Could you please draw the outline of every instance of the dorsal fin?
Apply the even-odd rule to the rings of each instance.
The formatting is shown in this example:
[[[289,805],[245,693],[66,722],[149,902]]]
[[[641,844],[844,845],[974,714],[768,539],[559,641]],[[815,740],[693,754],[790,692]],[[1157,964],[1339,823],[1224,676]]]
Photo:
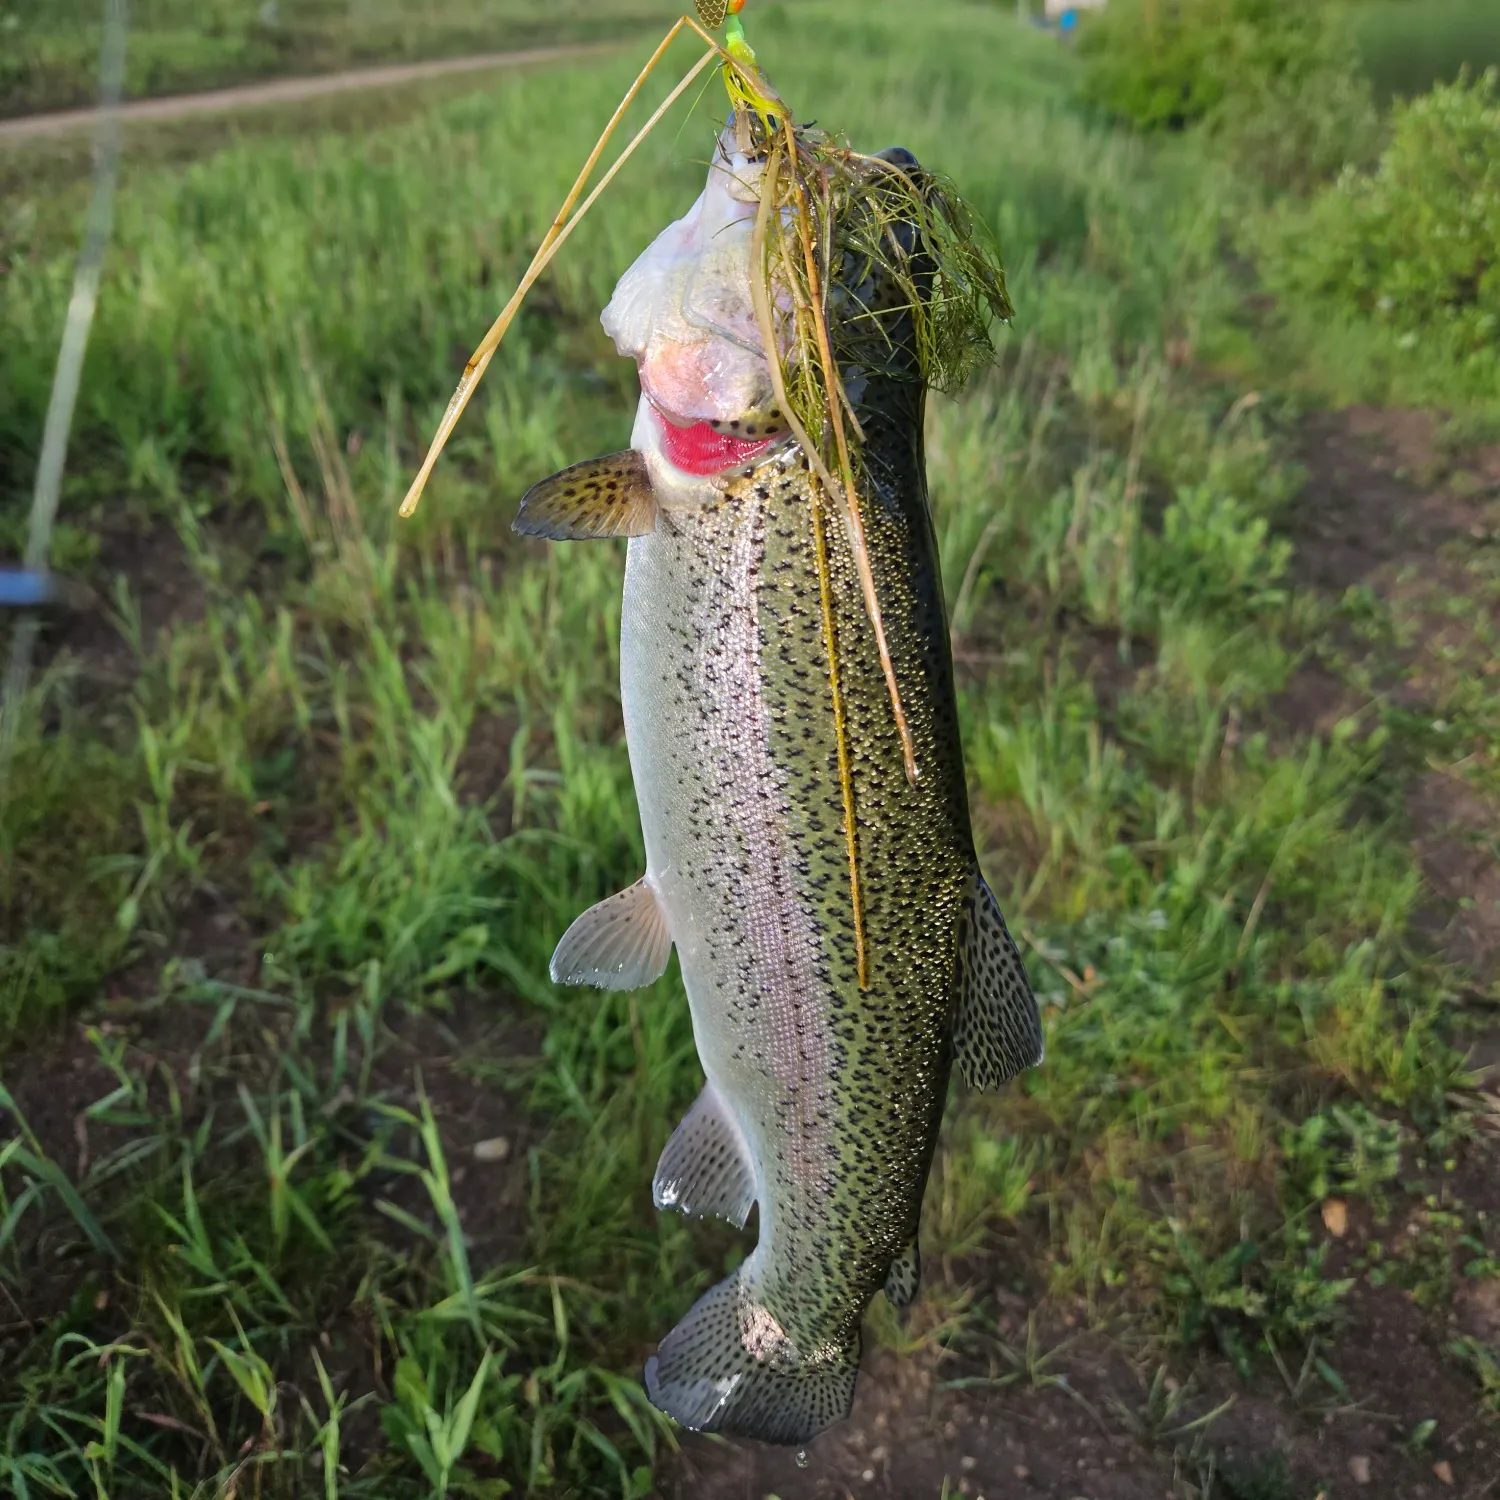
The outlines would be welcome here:
[[[575,464],[534,485],[523,497],[512,528],[519,533],[555,540],[644,536],[655,528],[657,509],[644,458],[636,450],[629,450]]]
[[[913,1236],[911,1240],[890,1262],[884,1289],[888,1299],[896,1308],[905,1308],[914,1301],[920,1286],[920,1255],[917,1237]]]
[[[975,884],[965,915],[962,940],[960,986],[954,1022],[954,1057],[965,1080],[976,1089],[993,1090],[1043,1059],[1043,1037],[1036,1003],[1023,965],[990,888],[976,870]]]

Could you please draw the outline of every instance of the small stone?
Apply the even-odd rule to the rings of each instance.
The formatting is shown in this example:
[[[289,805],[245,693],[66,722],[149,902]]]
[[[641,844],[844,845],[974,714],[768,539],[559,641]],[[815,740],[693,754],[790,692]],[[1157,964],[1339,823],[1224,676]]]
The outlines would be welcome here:
[[[1371,1462],[1368,1456],[1356,1455],[1348,1460],[1348,1470],[1355,1483],[1359,1485],[1368,1485],[1371,1481]]]
[[[1022,1481],[1029,1479],[1031,1472],[1027,1466],[1019,1464],[1014,1467],[1013,1472],[1015,1478]]]
[[[1348,1228],[1348,1214],[1346,1202],[1337,1198],[1329,1198],[1323,1202],[1321,1209],[1322,1218],[1326,1229],[1335,1238],[1344,1238]]]
[[[867,1483],[873,1482],[875,1478],[875,1470],[872,1468],[868,1468],[863,1471],[861,1476],[863,1481]]]
[[[1443,1486],[1452,1486],[1454,1482],[1453,1470],[1449,1462],[1444,1459],[1433,1464],[1433,1474]]]
[[[343,1084],[334,1095],[323,1104],[321,1111],[324,1118],[331,1118],[354,1103],[356,1096],[348,1084]]]
[[[474,1160],[481,1163],[496,1163],[505,1161],[511,1153],[511,1144],[508,1138],[502,1136],[480,1141],[474,1145],[472,1153]]]
[[[966,1456],[960,1457],[960,1466],[966,1472],[972,1471],[976,1466],[977,1460],[972,1456]]]

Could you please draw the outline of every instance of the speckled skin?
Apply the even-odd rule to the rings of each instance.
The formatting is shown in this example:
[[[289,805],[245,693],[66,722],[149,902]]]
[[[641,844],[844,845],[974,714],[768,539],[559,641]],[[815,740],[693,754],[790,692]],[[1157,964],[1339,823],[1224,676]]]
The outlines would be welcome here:
[[[753,1163],[760,1241],[739,1272],[704,1300],[732,1303],[741,1349],[720,1364],[720,1399],[665,1391],[673,1366],[688,1366],[691,1316],[666,1342],[647,1379],[655,1398],[688,1424],[798,1442],[848,1409],[864,1310],[915,1233],[950,1074],[959,934],[976,877],[947,631],[923,466],[921,383],[889,372],[859,383],[867,478],[863,513],[890,646],[922,776],[914,789],[904,774],[902,752],[841,516],[825,511],[843,688],[847,702],[871,987],[859,989],[845,828],[815,554],[810,479],[796,448],[763,462],[707,506],[661,514],[655,532],[630,540],[622,627],[622,679],[626,728],[653,883],[680,957],[700,1058],[710,1084],[735,1122]],[[736,1397],[734,1376],[748,1349],[795,1380],[802,1370],[821,1388],[809,1400]]]

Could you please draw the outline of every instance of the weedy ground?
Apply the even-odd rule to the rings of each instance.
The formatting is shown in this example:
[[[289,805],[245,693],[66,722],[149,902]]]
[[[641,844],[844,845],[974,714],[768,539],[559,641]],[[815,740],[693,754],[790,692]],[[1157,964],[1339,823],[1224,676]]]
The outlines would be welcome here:
[[[227,0],[131,0],[126,90],[127,98],[209,89],[261,78],[335,70],[367,63],[426,58],[612,37],[658,24],[662,11],[647,0],[550,0],[543,6],[520,0]],[[0,117],[95,103],[98,90],[99,27],[105,0],[9,0],[0,17]]]
[[[651,1168],[700,1081],[676,973],[636,996],[555,991],[545,974],[552,943],[577,911],[638,876],[642,858],[617,696],[618,548],[534,546],[506,529],[530,480],[626,442],[634,385],[596,326],[618,272],[699,189],[715,101],[662,138],[570,246],[522,317],[414,523],[394,509],[474,339],[523,268],[630,66],[623,59],[527,76],[377,130],[267,133],[187,161],[130,161],[78,415],[54,563],[92,588],[92,604],[49,621],[0,817],[0,1493],[98,1495],[1018,1495],[1313,1500],[1314,1495],[1490,1495],[1500,1457],[1500,1215],[1497,988],[1497,450],[1481,445],[1494,406],[1412,410],[1398,361],[1311,360],[1317,309],[1270,306],[1227,243],[1244,203],[1192,140],[1150,149],[1079,111],[1068,57],[997,9],[931,0],[921,18],[814,2],[757,14],[756,43],[787,97],[868,145],[898,140],[954,176],[1001,235],[1019,315],[991,375],[931,413],[930,466],[982,860],[1020,938],[1047,1018],[1049,1059],[999,1098],[955,1097],[926,1209],[924,1299],[902,1320],[877,1301],[861,1407],[799,1467],[777,1456],[676,1439],[636,1383],[642,1356],[744,1243],[650,1211]],[[18,546],[71,270],[78,198],[15,172],[0,231],[0,547]]]

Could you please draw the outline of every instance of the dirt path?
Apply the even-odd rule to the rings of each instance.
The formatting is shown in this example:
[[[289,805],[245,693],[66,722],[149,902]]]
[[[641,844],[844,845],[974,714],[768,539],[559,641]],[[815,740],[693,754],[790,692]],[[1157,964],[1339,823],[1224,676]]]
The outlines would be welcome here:
[[[620,45],[614,42],[563,45],[404,64],[369,67],[333,74],[282,79],[192,94],[136,101],[123,106],[122,116],[126,124],[169,121],[259,107],[301,102],[345,92],[395,87],[411,83],[490,70],[514,68],[597,55]],[[86,129],[97,120],[97,109],[78,109],[0,121],[0,146]]]

